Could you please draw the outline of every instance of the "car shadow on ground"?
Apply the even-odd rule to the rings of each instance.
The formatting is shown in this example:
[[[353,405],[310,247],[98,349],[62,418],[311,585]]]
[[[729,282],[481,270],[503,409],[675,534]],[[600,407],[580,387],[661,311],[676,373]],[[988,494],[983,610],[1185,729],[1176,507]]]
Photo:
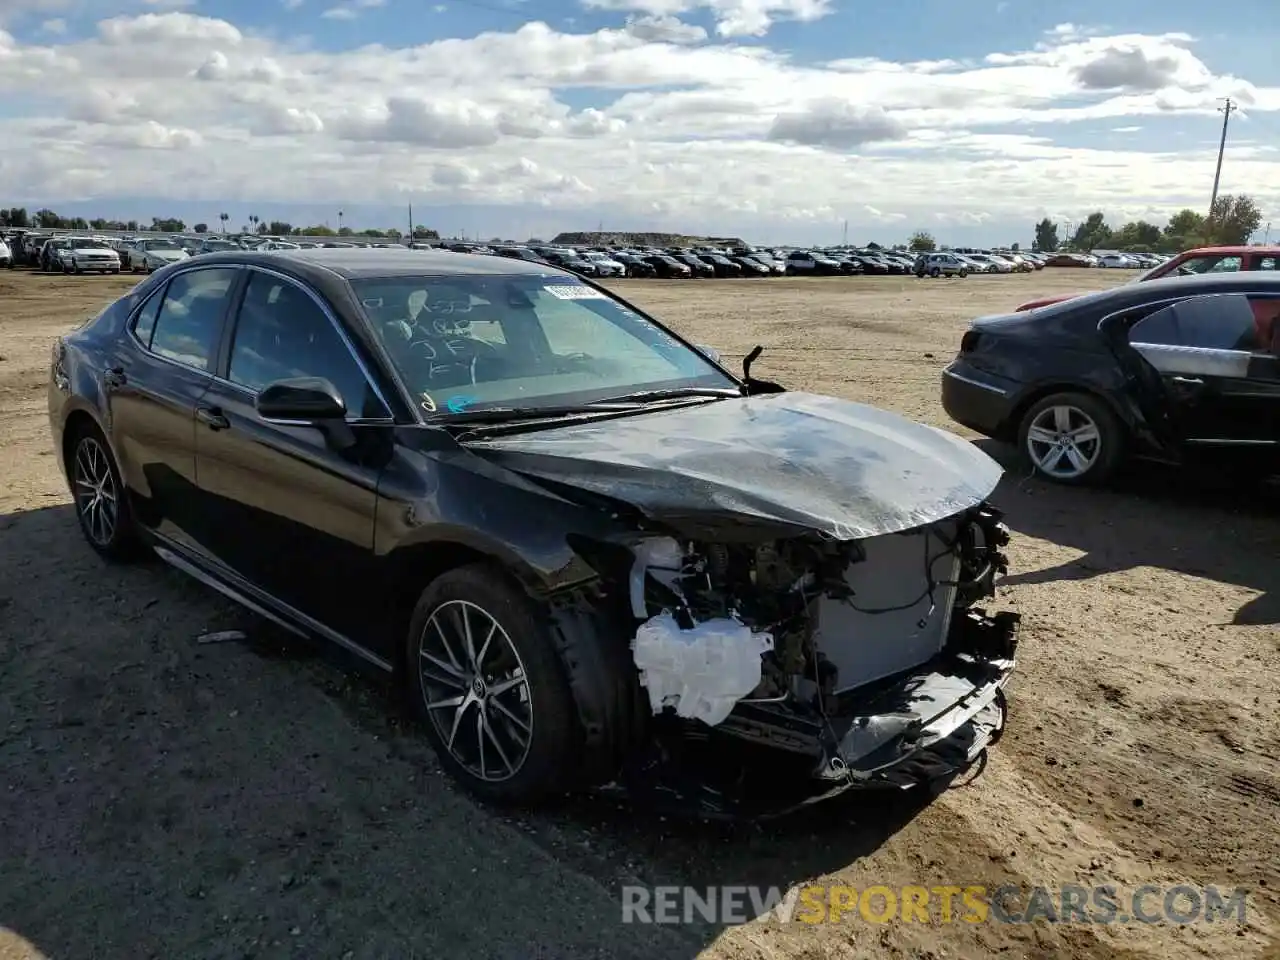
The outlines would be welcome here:
[[[357,672],[335,647],[301,641],[154,559],[130,566],[105,565],[82,541],[71,506],[56,506],[0,518],[0,761],[8,786],[0,795],[0,926],[28,939],[48,956],[288,956],[369,958],[399,956],[690,958],[721,934],[722,924],[698,920],[677,926],[622,926],[624,886],[755,886],[766,892],[839,870],[876,850],[928,805],[935,791],[845,796],[763,825],[702,823],[601,796],[575,797],[533,814],[482,807],[444,778],[424,736],[406,716],[396,687]],[[244,642],[201,643],[210,631],[243,630]]]
[[[1002,581],[1006,586],[1088,579],[1108,573],[1140,567],[1159,568],[1249,588],[1261,594],[1238,609],[1231,622],[1236,625],[1272,625],[1280,622],[1280,513],[1280,486],[1263,483],[1244,485],[1204,470],[1181,470],[1154,464],[1129,465],[1106,489],[1066,487],[1033,477],[1027,464],[1010,445],[982,439],[975,444],[1004,465],[1007,471],[991,500],[1006,513],[1006,522],[1013,531],[1084,552],[1082,557],[1046,569],[1014,573]]]

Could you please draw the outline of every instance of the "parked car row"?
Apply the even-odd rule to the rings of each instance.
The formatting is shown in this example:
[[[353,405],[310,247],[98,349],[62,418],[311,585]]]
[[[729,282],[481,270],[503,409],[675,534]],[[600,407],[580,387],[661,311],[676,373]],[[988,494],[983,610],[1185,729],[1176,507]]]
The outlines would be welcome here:
[[[80,273],[119,273],[121,269],[120,255],[112,248],[107,238],[90,236],[52,235],[21,230],[15,230],[6,235],[0,235],[0,267],[30,266],[47,272]]]

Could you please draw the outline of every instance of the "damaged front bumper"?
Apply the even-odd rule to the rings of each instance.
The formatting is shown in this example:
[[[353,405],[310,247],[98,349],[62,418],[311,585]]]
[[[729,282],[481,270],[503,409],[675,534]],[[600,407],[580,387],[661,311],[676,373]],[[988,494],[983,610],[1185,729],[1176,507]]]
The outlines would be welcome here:
[[[667,613],[645,622],[634,643],[635,659],[655,712],[656,747],[649,768],[632,782],[688,804],[692,799],[702,815],[756,818],[781,814],[854,789],[901,789],[943,783],[968,769],[1002,733],[1008,709],[1004,691],[1016,666],[1018,614],[970,607],[974,601],[994,595],[995,580],[1007,565],[1001,549],[1009,539],[997,512],[985,505],[945,524],[859,546],[859,561],[821,577],[824,593],[798,618],[772,621],[772,635],[733,619],[695,619],[692,628],[674,628]],[[703,564],[682,580],[670,580],[675,555],[662,559],[653,553],[636,555],[647,582],[665,576],[681,599],[697,601],[703,581],[718,595],[732,589],[732,579],[715,576],[716,564]],[[798,566],[778,565],[778,553],[758,555],[753,583],[787,582]],[[763,674],[745,674],[741,667],[760,655],[751,651],[761,639],[769,645]],[[890,604],[894,589],[916,599]],[[638,610],[637,576],[632,576],[632,605]],[[934,540],[947,543],[945,552],[931,549]],[[925,562],[921,565],[918,538],[923,537]],[[781,570],[771,581],[764,573]]]
[[[1017,614],[1001,613],[992,618],[974,609],[956,622],[954,637],[981,641],[987,651],[965,650],[956,642],[933,660],[903,674],[843,694],[825,717],[802,717],[789,704],[741,703],[713,733],[722,750],[730,740],[755,749],[756,762],[774,771],[773,783],[761,782],[736,797],[715,789],[724,814],[778,815],[856,789],[904,789],[941,783],[964,772],[1000,737],[1006,721],[1007,703],[1004,691],[1015,668]],[[775,776],[786,769],[786,783]]]

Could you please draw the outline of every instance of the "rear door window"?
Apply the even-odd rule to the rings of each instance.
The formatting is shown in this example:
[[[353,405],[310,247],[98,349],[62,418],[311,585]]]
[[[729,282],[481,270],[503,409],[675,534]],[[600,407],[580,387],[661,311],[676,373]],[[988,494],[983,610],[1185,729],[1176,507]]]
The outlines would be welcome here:
[[[173,278],[166,291],[148,344],[152,352],[200,371],[210,371],[237,276],[237,268],[210,268],[187,271]]]
[[[1259,320],[1262,304],[1280,301],[1256,300],[1244,295],[1233,294],[1194,297],[1160,309],[1134,324],[1130,331],[1130,342],[1136,346],[1144,345],[1219,351],[1252,352],[1261,348],[1262,342]]]

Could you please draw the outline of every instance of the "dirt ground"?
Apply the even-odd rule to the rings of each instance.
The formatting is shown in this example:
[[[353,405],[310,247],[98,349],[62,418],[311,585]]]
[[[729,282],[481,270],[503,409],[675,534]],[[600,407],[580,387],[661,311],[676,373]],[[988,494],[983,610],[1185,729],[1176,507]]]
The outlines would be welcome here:
[[[1009,730],[980,776],[926,804],[852,799],[764,828],[723,828],[673,821],[591,797],[533,816],[502,815],[479,807],[451,786],[387,692],[164,566],[107,567],[82,543],[50,448],[44,396],[50,341],[127,288],[128,279],[42,276],[0,271],[0,957],[127,958],[694,957],[734,960],[785,958],[1151,958],[1280,956],[1280,630],[1280,525],[1275,497],[1252,504],[1212,481],[1139,471],[1109,492],[1068,490],[1034,482],[1007,452],[992,448],[1011,467],[995,497],[1016,533],[1001,603],[1022,612],[1025,629]],[[945,427],[937,383],[967,321],[1041,293],[1076,291],[1125,279],[1102,271],[1048,270],[1036,275],[944,281],[882,278],[617,284],[627,296],[736,363],[757,342],[766,348],[755,372],[798,388],[876,404]],[[622,926],[619,888],[625,884],[754,884],[783,887],[808,881],[889,886],[1087,884],[1244,887],[1250,890],[1248,923],[1082,925],[931,922],[788,924]],[[212,629],[245,629],[250,642],[200,645],[195,638]]]

